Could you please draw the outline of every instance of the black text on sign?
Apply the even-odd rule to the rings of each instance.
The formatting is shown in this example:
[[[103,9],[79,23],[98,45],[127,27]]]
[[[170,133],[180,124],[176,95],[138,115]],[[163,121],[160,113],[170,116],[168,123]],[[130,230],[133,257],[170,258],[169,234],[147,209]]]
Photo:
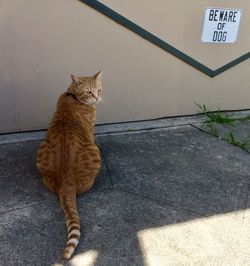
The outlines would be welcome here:
[[[240,23],[241,13],[242,15],[242,10],[237,9],[217,8],[206,8],[202,36],[202,42],[217,43],[232,43],[236,42]]]

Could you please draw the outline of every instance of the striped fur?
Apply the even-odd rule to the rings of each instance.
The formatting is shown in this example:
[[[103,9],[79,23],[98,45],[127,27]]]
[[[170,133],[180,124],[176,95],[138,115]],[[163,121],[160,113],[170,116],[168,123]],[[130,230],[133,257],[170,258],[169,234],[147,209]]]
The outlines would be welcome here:
[[[52,191],[59,195],[61,206],[63,210],[68,231],[68,237],[63,254],[63,259],[69,259],[72,255],[80,240],[80,223],[76,201],[77,194],[87,191],[91,188],[98,173],[100,168],[100,156],[98,147],[94,143],[94,134],[95,117],[96,113],[94,105],[100,101],[101,89],[101,71],[92,77],[82,78],[78,78],[72,75],[72,83],[66,92],[60,96],[57,105],[57,109],[49,125],[48,131],[45,139],[38,150],[36,163],[38,169],[42,176],[43,183]]]
[[[62,189],[59,193],[60,202],[64,213],[68,231],[68,240],[65,247],[63,254],[63,258],[65,259],[69,259],[72,255],[74,251],[78,244],[80,237],[80,226],[79,217],[76,204],[76,193],[74,189]]]

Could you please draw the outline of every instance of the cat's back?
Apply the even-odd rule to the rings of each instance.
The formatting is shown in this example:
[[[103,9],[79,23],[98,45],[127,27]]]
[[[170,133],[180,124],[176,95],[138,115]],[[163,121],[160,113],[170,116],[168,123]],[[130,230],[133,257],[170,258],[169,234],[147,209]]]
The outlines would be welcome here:
[[[93,130],[90,125],[91,123],[87,121],[81,123],[78,110],[74,106],[74,102],[64,94],[58,99],[57,109],[49,126],[45,140],[41,144],[37,154],[37,166],[39,170],[43,175],[57,176],[68,173],[69,170],[74,172],[81,171],[84,167],[89,165],[89,162],[94,160],[96,162],[100,160],[99,151],[97,147],[94,143],[93,134]]]

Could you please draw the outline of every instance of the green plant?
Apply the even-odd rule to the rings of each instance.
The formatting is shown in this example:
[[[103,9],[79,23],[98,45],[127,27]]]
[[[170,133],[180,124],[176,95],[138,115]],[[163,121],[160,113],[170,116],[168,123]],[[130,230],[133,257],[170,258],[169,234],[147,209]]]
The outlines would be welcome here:
[[[217,137],[219,138],[219,134],[217,129],[215,123],[211,122],[208,122],[204,121],[204,122],[206,125],[210,132],[211,133]]]
[[[238,118],[239,121],[244,122],[249,121],[250,119],[250,114],[246,116],[241,118]]]
[[[214,112],[209,111],[205,105],[204,104],[202,105],[195,103],[196,106],[198,106],[202,114],[204,114],[206,118],[203,122],[209,130],[209,132],[218,138],[222,139],[235,146],[239,147],[244,150],[250,153],[250,133],[249,135],[244,142],[243,142],[239,140],[234,136],[232,132],[229,131],[224,134],[224,136],[220,136],[216,126],[218,124],[225,124],[230,126],[235,127],[235,123],[236,121],[245,122],[250,120],[250,115],[240,118],[234,118],[230,116],[227,114],[221,112],[219,108],[218,107],[218,111]]]
[[[195,103],[196,107],[197,105],[201,111],[201,113],[206,115],[206,121],[205,119],[204,123],[214,123],[227,124],[231,126],[235,126],[234,122],[238,120],[226,114],[221,112],[219,108],[218,107],[218,111],[214,112],[209,111],[205,105],[204,104],[202,105]]]
[[[223,139],[233,145],[239,147],[244,150],[250,152],[250,146],[249,148],[250,140],[250,139],[245,140],[247,141],[242,142],[235,138],[235,136],[231,133],[233,132],[227,132],[222,139]]]

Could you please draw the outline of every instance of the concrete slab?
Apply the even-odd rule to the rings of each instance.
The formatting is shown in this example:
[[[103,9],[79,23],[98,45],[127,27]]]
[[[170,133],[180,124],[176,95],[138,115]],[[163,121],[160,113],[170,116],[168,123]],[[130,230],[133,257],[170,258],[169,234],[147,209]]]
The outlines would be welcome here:
[[[134,131],[126,130],[127,132],[110,134],[114,128],[107,128],[96,137],[103,154],[101,171],[91,192],[79,196],[77,201],[82,228],[82,237],[74,256],[67,264],[60,259],[66,239],[66,228],[57,197],[43,187],[35,167],[35,155],[40,141],[24,142],[0,145],[0,265],[31,266],[86,266],[138,266],[167,266],[209,265],[220,266],[250,265],[250,210],[250,175],[249,155],[242,150],[190,126],[167,127],[151,130],[149,123],[143,131],[138,128]]]
[[[8,211],[13,209],[17,209],[31,204],[35,202],[39,202],[45,200],[52,200],[53,196],[46,189],[42,187],[40,178],[36,169],[35,164],[35,155],[40,142],[27,142],[11,144],[0,145],[0,200],[3,204],[0,204],[0,213]]]
[[[154,202],[126,193],[107,190],[102,192],[88,193],[78,198],[78,204],[79,214],[81,218],[82,232],[82,238],[76,252],[75,257],[72,261],[80,260],[90,251],[94,251],[96,256],[94,265],[144,265],[142,252],[138,241],[137,232],[146,228],[162,226],[169,224],[188,220],[194,218],[195,216],[184,211],[176,211],[171,208],[161,206]],[[63,216],[59,204],[55,199],[50,201],[1,214],[0,225],[0,235],[1,247],[0,251],[1,265],[52,265],[56,263],[62,263],[61,254],[66,238],[66,229],[63,220]],[[82,263],[77,265],[86,265],[83,258]],[[72,262],[67,265],[75,265]]]
[[[1,134],[0,137],[0,144],[19,143],[17,142],[33,141],[40,140],[44,139],[46,132],[45,130],[40,130],[42,131],[30,132],[13,133],[9,134]]]
[[[172,117],[156,119],[152,120],[132,122],[118,123],[103,125],[97,125],[95,129],[95,131],[96,135],[105,134],[124,132],[128,132],[161,128],[185,125],[202,125],[202,123],[205,119],[205,115],[201,114],[197,114],[195,115],[176,117]],[[240,118],[245,117],[250,114],[250,110],[246,110],[244,111],[239,111],[223,112],[226,114],[234,118]]]
[[[161,266],[170,265],[174,266],[185,265],[227,265],[231,266],[240,265],[249,265],[250,261],[249,252],[250,222],[242,224],[241,213],[231,213],[203,218],[191,212],[162,205],[154,201],[129,193],[113,190],[107,190],[102,192],[88,193],[78,198],[78,206],[82,228],[82,237],[74,257],[66,264],[61,259],[61,254],[66,237],[66,229],[64,225],[62,212],[57,201],[51,201],[1,214],[0,225],[0,239],[1,247],[0,251],[1,265],[30,266],[64,265],[71,266],[116,266],[133,266],[154,265]]]
[[[188,125],[196,123],[201,123],[204,119],[204,115],[194,115],[190,116],[178,117],[173,117],[158,119],[150,120],[146,121],[130,122],[102,125],[97,125],[95,129],[95,134],[98,135],[103,134],[107,134],[123,132],[128,132],[146,130],[152,129],[156,129],[168,127],[184,125]]]
[[[15,209],[16,209],[42,201],[50,200],[54,200],[55,196],[51,193],[42,185],[40,176],[36,168],[35,163],[36,153],[40,143],[40,141],[34,141],[32,142],[24,142],[0,145],[0,203],[0,213]],[[96,180],[95,189],[97,190],[110,187],[111,183],[106,168],[105,163],[102,163],[101,171]]]
[[[136,133],[119,134],[104,136],[98,136],[97,140],[101,148],[106,159],[115,188],[139,194],[164,203],[173,206],[194,211],[204,215],[208,215],[233,211],[242,208],[241,204],[245,201],[240,199],[243,188],[248,184],[250,168],[249,159],[249,155],[237,148],[189,126],[173,128]]]

